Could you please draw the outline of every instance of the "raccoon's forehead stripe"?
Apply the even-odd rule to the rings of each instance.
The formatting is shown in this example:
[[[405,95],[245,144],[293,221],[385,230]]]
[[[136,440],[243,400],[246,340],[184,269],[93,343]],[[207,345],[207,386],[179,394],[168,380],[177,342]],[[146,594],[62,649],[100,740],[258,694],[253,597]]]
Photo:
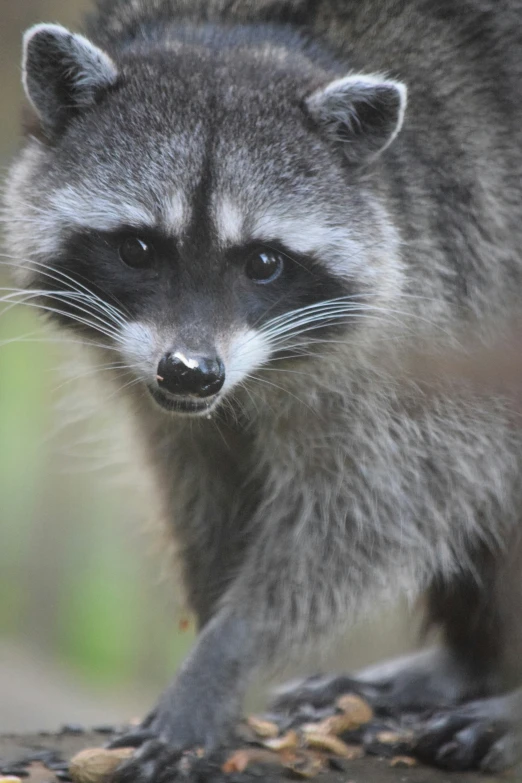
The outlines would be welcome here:
[[[304,209],[302,217],[285,214],[282,209],[280,215],[274,212],[261,215],[256,219],[252,228],[252,238],[261,242],[278,240],[291,250],[304,255],[317,254],[328,264],[333,272],[343,274],[352,269],[362,255],[362,246],[348,226],[336,225],[327,221],[323,215],[307,213]]]
[[[333,226],[327,223],[322,216],[305,213],[301,217],[274,213],[261,215],[255,220],[252,233],[254,239],[262,241],[277,238],[290,248],[304,254],[312,252],[335,241],[351,239],[351,233],[347,228]]]
[[[67,186],[50,195],[50,203],[53,210],[61,220],[72,226],[102,231],[116,230],[123,225],[152,228],[162,227],[170,234],[179,235],[190,221],[190,211],[182,194],[176,192],[161,201],[155,212],[127,193],[115,191],[105,194],[93,194],[92,190],[81,190],[72,186]]]
[[[83,191],[71,186],[66,186],[51,195],[50,202],[59,217],[71,225],[103,231],[111,231],[122,225],[141,226],[153,227],[157,225],[157,218],[153,212],[138,202],[130,199],[127,194],[113,192],[107,195],[99,194],[94,195],[91,191]]]

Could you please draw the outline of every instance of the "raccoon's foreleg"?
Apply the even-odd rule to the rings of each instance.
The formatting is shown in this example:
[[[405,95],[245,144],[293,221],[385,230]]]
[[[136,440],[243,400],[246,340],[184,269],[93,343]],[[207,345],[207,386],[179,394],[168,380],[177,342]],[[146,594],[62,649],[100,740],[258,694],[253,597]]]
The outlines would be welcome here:
[[[138,732],[121,737],[115,744],[120,745],[137,743],[152,738],[163,741],[172,752],[200,745],[210,751],[229,738],[229,733],[239,712],[252,656],[249,622],[225,609],[216,615],[199,635],[195,648],[178,672],[174,681],[163,693],[156,707],[144,721]]]
[[[134,757],[121,768],[116,777],[119,782],[147,783],[160,779],[162,770],[175,763],[176,755],[185,748],[202,747],[209,751],[227,740],[238,717],[244,691],[250,677],[258,666],[269,663],[293,646],[297,651],[312,637],[330,630],[346,611],[359,587],[347,577],[346,552],[333,544],[324,525],[325,534],[317,536],[318,519],[316,507],[307,504],[305,512],[296,519],[294,511],[282,517],[283,499],[277,499],[272,507],[264,507],[252,521],[248,531],[250,543],[234,576],[229,575],[228,587],[217,603],[214,615],[203,628],[193,651],[170,686],[160,699],[157,707],[136,734],[122,737],[118,744],[142,744]],[[285,505],[294,505],[294,498]],[[315,536],[315,545],[309,545]],[[353,574],[357,573],[355,560]]]
[[[145,720],[138,731],[124,736],[112,743],[112,747],[139,745],[135,755],[116,772],[113,779],[119,783],[156,783],[160,780],[170,780],[176,776],[176,765],[184,749],[202,748],[208,753],[229,740],[239,715],[242,699],[253,659],[251,627],[241,615],[235,616],[228,608],[218,612],[201,633],[194,650],[181,668],[172,684],[163,693],[156,708]]]
[[[112,746],[133,746],[139,748],[134,758],[118,772],[117,778],[136,782],[157,780],[159,773],[175,762],[180,750],[192,747],[204,747],[207,751],[226,741],[238,717],[249,672],[253,664],[252,643],[256,641],[250,626],[251,619],[242,602],[226,602],[224,597],[243,565],[251,536],[245,532],[257,503],[257,490],[253,480],[245,487],[243,443],[223,426],[200,433],[191,421],[191,428],[179,425],[163,450],[152,448],[151,453],[156,462],[156,477],[165,497],[165,505],[177,542],[189,607],[195,612],[199,633],[195,647],[152,711],[138,729],[124,735],[114,742]],[[153,439],[153,446],[162,440],[159,435]]]

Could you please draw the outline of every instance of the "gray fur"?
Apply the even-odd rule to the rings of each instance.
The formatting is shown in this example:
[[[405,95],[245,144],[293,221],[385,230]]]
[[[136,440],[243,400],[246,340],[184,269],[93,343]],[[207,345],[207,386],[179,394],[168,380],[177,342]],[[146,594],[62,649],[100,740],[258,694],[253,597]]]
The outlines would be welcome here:
[[[394,357],[411,346],[454,344],[464,328],[484,339],[519,310],[522,272],[522,30],[518,0],[447,0],[235,0],[107,0],[91,20],[88,35],[118,69],[118,78],[46,145],[32,137],[11,169],[6,198],[8,244],[18,263],[18,279],[30,287],[42,286],[39,264],[61,268],[63,249],[78,230],[107,231],[118,225],[157,227],[177,240],[181,262],[174,282],[149,294],[147,310],[137,287],[136,318],[105,308],[105,339],[133,364],[140,383],[127,391],[178,548],[189,600],[203,629],[199,644],[147,725],[174,748],[192,744],[211,746],[225,736],[251,672],[343,628],[376,599],[403,590],[413,599],[427,589],[433,597],[432,618],[445,627],[450,652],[462,662],[473,653],[476,633],[493,633],[500,643],[485,650],[480,670],[469,673],[469,694],[501,688],[505,677],[518,678],[521,641],[508,605],[522,594],[518,568],[507,561],[519,552],[521,432],[500,399],[484,398],[465,387],[428,395],[393,373]],[[318,350],[273,320],[246,323],[221,259],[230,244],[245,244],[255,238],[310,255],[326,281],[355,289],[361,309],[328,317],[344,328]],[[142,393],[166,350],[200,351],[202,345],[218,346],[227,367],[226,393],[209,408],[210,419],[168,416]],[[375,115],[359,115],[342,100],[341,109],[361,132],[356,145],[330,138],[339,131],[340,103],[325,100],[337,84],[384,85],[386,99]],[[475,589],[476,625],[446,597]],[[305,354],[284,363],[273,358],[278,337]],[[233,656],[225,640],[230,633],[237,642]],[[46,107],[27,89],[45,120]]]
[[[42,123],[52,131],[58,130],[76,110],[86,107],[95,102],[98,92],[115,84],[117,77],[117,70],[108,56],[80,35],[73,35],[66,29],[59,25],[39,24],[29,29],[24,36],[23,81],[27,96],[40,116]]]

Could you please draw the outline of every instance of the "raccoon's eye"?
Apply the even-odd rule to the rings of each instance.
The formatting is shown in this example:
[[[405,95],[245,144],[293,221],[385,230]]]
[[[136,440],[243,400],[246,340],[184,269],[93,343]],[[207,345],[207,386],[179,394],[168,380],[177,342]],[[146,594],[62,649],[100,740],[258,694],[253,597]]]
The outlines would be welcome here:
[[[284,260],[281,254],[273,251],[261,250],[257,250],[250,255],[245,265],[245,271],[248,277],[255,282],[263,284],[269,283],[276,279],[282,273],[284,266]]]
[[[134,268],[144,268],[151,265],[154,258],[154,252],[152,246],[138,237],[128,237],[119,245],[119,255],[122,261],[128,266]]]

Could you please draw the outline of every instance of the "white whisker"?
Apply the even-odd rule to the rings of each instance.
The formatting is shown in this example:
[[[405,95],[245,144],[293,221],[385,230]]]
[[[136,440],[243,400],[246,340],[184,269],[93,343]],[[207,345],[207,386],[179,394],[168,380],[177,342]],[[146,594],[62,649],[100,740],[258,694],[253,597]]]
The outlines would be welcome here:
[[[23,301],[24,306],[34,308],[46,312],[61,315],[71,320],[93,329],[101,334],[103,334],[109,338],[118,342],[122,342],[120,336],[112,330],[106,328],[99,324],[92,321],[58,308],[27,301]]]

